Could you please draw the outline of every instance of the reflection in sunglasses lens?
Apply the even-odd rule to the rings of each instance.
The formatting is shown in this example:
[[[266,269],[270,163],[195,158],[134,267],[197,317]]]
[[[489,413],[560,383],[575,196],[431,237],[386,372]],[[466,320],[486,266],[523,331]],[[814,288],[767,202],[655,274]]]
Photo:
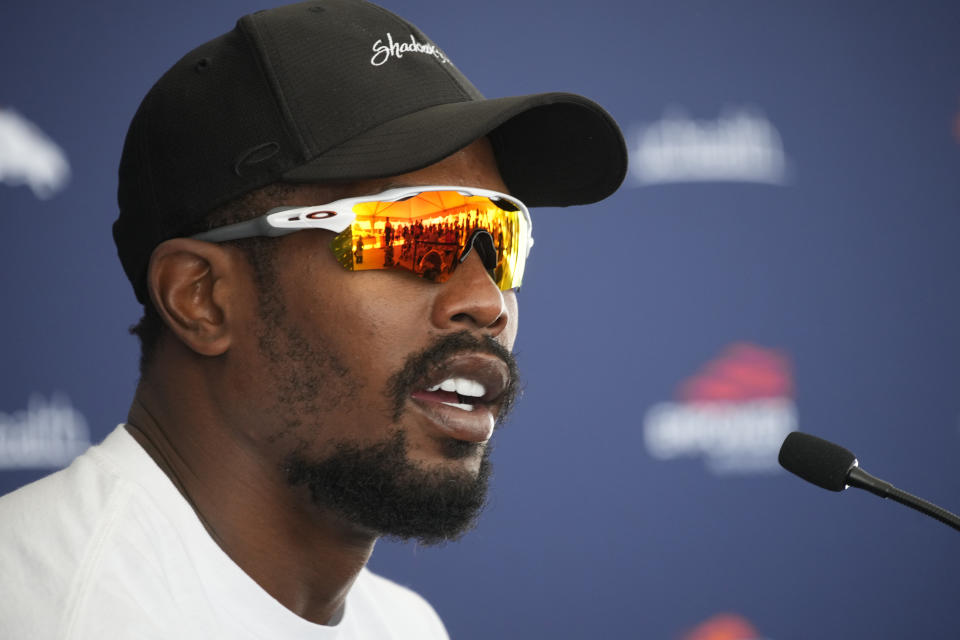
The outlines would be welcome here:
[[[356,219],[351,228],[338,236],[333,242],[333,249],[343,265],[349,270],[404,269],[432,282],[445,282],[460,264],[474,248],[501,290],[520,285],[514,275],[518,270],[519,209],[507,199],[493,200],[483,197],[461,195],[455,192],[426,192],[397,202],[368,202],[355,206]]]

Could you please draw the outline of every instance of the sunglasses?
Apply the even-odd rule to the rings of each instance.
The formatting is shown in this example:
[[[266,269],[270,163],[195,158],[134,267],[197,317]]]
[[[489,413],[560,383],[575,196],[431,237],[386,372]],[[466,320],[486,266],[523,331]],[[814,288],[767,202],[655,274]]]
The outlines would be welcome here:
[[[473,187],[433,186],[392,188],[379,194],[341,199],[325,205],[274,208],[257,218],[217,228],[191,236],[200,241],[219,242],[261,236],[277,237],[305,229],[323,229],[337,233],[329,246],[342,266],[351,271],[394,269],[406,270],[430,281],[441,283],[475,250],[493,280],[502,291],[520,287],[526,260],[533,243],[530,212],[519,200],[502,193]]]

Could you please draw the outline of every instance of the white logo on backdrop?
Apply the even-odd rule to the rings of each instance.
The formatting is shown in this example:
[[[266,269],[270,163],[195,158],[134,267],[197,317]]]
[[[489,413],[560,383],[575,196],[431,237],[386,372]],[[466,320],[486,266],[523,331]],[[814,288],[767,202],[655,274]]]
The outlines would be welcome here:
[[[52,197],[66,185],[70,176],[70,167],[64,151],[35,125],[14,110],[0,108],[0,180],[11,186],[28,185],[37,198],[46,199]]]
[[[630,160],[631,175],[641,185],[684,182],[749,182],[782,185],[788,182],[788,165],[779,131],[757,110],[747,108],[727,109],[715,120],[696,120],[689,118],[680,108],[667,109],[661,120],[643,125],[636,130]]]
[[[385,44],[382,39],[377,40],[373,45],[374,54],[369,62],[374,66],[381,66],[393,57],[399,59],[406,53],[416,53],[430,55],[434,57],[442,63],[446,64],[448,59],[441,49],[434,44],[418,42],[412,33],[408,42],[402,41],[395,42],[392,37],[392,33],[386,33],[387,43]]]
[[[768,398],[739,403],[724,402],[683,404],[679,403],[661,403],[650,408],[645,417],[644,436],[647,451],[653,457],[664,461],[682,457],[702,457],[708,469],[716,474],[747,473],[760,473],[778,470],[777,453],[785,437],[797,428],[797,411],[793,400],[788,398]]]
[[[33,394],[30,398],[26,409],[7,414],[0,411],[0,468],[63,467],[90,446],[90,436],[87,423],[83,415],[72,406],[67,396],[61,393],[54,393],[49,400],[38,394]]]

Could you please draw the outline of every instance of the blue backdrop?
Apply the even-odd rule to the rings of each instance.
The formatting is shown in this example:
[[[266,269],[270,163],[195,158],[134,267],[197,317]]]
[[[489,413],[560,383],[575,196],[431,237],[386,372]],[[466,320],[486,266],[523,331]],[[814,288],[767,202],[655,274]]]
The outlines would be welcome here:
[[[457,639],[634,637],[657,639],[956,638],[960,537],[945,526],[862,493],[827,494],[775,468],[776,451],[785,432],[798,427],[853,448],[867,470],[955,511],[960,509],[960,217],[960,6],[952,2],[570,2],[494,1],[467,3],[384,0],[384,4],[423,28],[488,97],[562,89],[588,95],[607,107],[629,135],[631,174],[619,193],[596,207],[534,211],[535,246],[522,293],[518,349],[527,389],[512,421],[497,437],[491,504],[475,533],[442,549],[380,543],[371,566],[429,597]],[[136,381],[137,343],[126,331],[140,313],[115,255],[109,228],[115,216],[116,168],[126,128],[142,96],[165,69],[193,46],[230,29],[240,15],[263,7],[252,0],[6,4],[0,24],[0,306],[0,494],[62,466],[88,440],[97,441],[124,419]]]

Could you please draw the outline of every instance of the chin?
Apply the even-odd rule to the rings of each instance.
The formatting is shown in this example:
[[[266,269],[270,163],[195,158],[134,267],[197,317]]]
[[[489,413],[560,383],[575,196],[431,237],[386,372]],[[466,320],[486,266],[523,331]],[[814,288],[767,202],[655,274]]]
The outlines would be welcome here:
[[[442,440],[440,461],[434,454],[432,463],[420,462],[410,455],[406,434],[396,429],[384,442],[362,446],[352,443],[335,443],[334,452],[321,460],[308,460],[295,453],[288,456],[283,468],[288,482],[293,487],[306,486],[315,505],[322,510],[334,512],[343,520],[383,536],[405,540],[416,539],[425,544],[434,544],[458,538],[471,528],[485,504],[491,468],[489,457],[490,447],[486,444],[447,439]]]

